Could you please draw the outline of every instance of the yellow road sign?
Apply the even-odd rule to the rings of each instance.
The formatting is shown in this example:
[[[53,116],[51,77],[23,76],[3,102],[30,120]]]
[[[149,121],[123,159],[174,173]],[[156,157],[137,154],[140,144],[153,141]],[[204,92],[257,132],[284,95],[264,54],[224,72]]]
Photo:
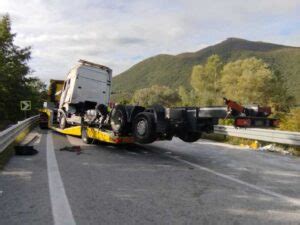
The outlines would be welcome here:
[[[31,110],[31,101],[26,101],[28,100],[24,101],[20,101],[20,107],[22,111],[27,111]]]

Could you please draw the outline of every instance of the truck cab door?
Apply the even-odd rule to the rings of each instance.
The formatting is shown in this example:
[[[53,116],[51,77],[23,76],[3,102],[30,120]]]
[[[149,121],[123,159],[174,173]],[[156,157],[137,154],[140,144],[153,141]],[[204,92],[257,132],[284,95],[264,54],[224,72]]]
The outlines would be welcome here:
[[[68,92],[70,84],[70,79],[69,79],[65,81],[64,84],[61,95],[59,107],[61,109],[66,101],[69,99],[67,99],[68,95]]]

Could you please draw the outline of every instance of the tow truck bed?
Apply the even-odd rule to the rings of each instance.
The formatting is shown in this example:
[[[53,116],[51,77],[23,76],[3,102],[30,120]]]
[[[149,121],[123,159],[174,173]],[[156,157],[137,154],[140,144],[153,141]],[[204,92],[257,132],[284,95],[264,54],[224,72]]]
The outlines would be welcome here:
[[[112,131],[108,130],[103,130],[98,128],[92,127],[87,127],[87,139],[91,141],[96,140],[113,144],[118,144],[133,143],[134,141],[133,137],[127,136],[119,136],[115,134]],[[45,109],[40,110],[41,114],[40,121],[40,127],[43,128],[49,128],[59,133],[69,135],[80,137],[82,136],[82,127],[80,126],[76,126],[70,127],[63,129],[58,128],[55,124],[54,125],[52,120],[53,116],[53,110],[43,108]]]

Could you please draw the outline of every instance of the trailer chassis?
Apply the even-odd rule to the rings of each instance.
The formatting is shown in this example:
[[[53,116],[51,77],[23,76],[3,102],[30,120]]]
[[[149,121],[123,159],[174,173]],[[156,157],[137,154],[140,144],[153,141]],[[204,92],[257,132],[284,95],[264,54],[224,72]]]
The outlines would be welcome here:
[[[40,123],[40,128],[50,128],[61,133],[77,136],[81,136],[84,142],[90,143],[94,140],[116,144],[136,142],[146,144],[151,143],[157,140],[170,140],[175,136],[186,142],[194,142],[201,138],[202,133],[212,133],[215,125],[219,124],[219,119],[226,118],[232,118],[236,127],[275,127],[279,124],[277,119],[268,118],[271,112],[269,108],[256,106],[244,107],[231,100],[224,99],[226,106],[214,107],[180,107],[166,108],[160,105],[155,105],[149,108],[145,108],[140,106],[122,105],[118,105],[114,107],[107,117],[106,122],[102,124],[101,114],[98,115],[95,110],[95,117],[92,121],[85,120],[86,116],[82,114],[82,120],[81,125],[75,125],[61,130],[56,123],[56,109],[51,109],[45,108],[41,110]]]

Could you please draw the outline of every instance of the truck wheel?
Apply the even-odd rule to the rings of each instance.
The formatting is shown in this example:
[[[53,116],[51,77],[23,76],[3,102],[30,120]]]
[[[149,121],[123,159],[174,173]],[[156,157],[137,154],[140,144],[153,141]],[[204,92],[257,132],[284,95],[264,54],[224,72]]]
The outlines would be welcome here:
[[[115,133],[122,134],[120,133],[125,133],[126,129],[127,121],[127,117],[125,107],[122,105],[118,105],[112,110],[111,115],[110,122],[112,129]]]
[[[182,133],[177,135],[182,141],[192,143],[190,142],[194,142],[201,138],[201,133],[191,132],[184,132],[186,133]]]
[[[87,128],[86,127],[82,127],[81,132],[81,137],[83,142],[87,144],[91,144],[92,143],[92,139],[88,137],[87,132]]]
[[[67,124],[67,122],[65,114],[61,114],[61,115],[59,119],[59,125],[60,129],[65,129]]]
[[[41,123],[40,121],[39,125],[40,129],[48,129],[48,123]]]
[[[135,141],[139,143],[146,144],[154,142],[156,140],[156,136],[154,118],[153,114],[148,112],[141,112],[134,118],[132,126],[133,135],[135,139]]]
[[[41,113],[40,116],[39,125],[40,129],[48,129],[48,121],[49,119],[47,114],[45,113]]]

